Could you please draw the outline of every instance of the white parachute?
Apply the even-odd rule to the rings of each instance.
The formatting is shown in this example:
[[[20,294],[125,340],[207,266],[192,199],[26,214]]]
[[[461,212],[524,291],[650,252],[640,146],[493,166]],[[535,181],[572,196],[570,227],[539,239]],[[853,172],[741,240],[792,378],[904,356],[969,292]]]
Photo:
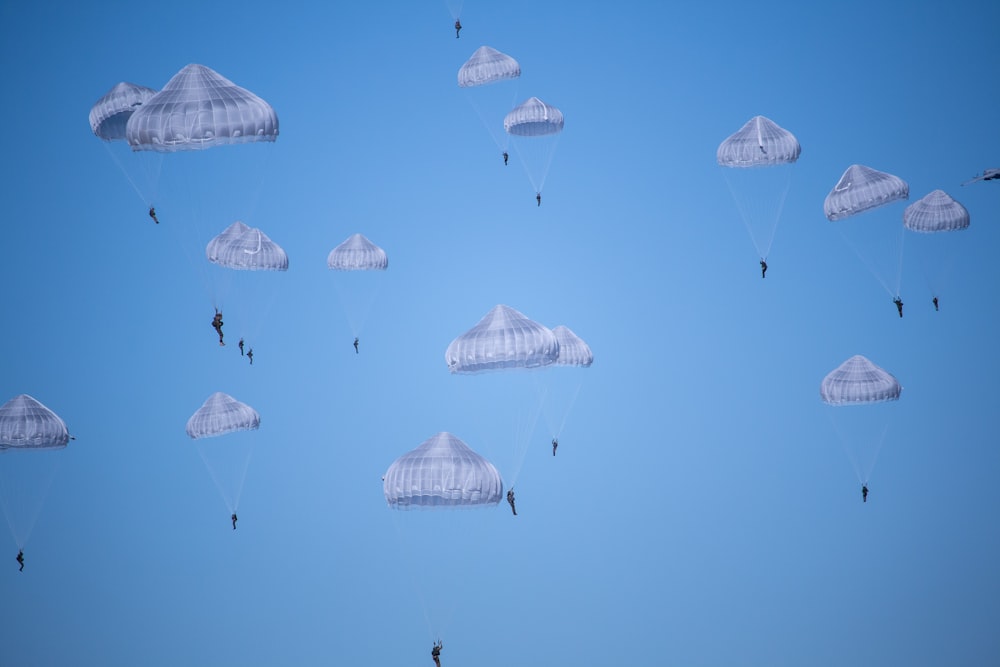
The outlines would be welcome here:
[[[717,148],[717,163],[724,168],[723,172],[747,230],[760,258],[765,261],[770,252],[791,183],[791,165],[797,161],[802,149],[795,136],[766,117],[758,115],[750,119],[736,132],[725,139]]]

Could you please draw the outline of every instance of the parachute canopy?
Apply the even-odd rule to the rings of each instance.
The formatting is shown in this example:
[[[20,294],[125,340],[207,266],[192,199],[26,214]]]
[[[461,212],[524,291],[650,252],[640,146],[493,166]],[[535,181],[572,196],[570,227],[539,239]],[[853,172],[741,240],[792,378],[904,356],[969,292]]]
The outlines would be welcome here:
[[[228,227],[221,233],[210,241],[206,247],[206,255],[209,261],[224,267],[239,270],[285,271],[288,267],[288,259],[284,250],[259,229],[250,227],[238,220]]]
[[[895,377],[863,356],[856,354],[827,375],[821,383],[820,392],[821,398],[825,403],[838,406],[843,405],[866,404],[898,400],[901,392],[901,387]]]
[[[908,206],[904,211],[903,217],[904,225],[908,230],[924,233],[930,233],[962,230],[967,228],[970,224],[970,215],[965,207],[943,191],[938,189],[933,191],[921,199]]]
[[[722,166],[739,168],[771,166],[794,163],[799,157],[801,150],[800,145],[794,135],[763,116],[754,116],[741,129],[722,142],[717,149],[717,163]]]
[[[129,119],[137,109],[149,99],[156,94],[156,90],[126,82],[120,82],[94,104],[89,115],[90,124],[93,132],[96,136],[107,141],[123,140],[126,136],[126,126]]]
[[[908,184],[896,176],[856,164],[849,167],[825,199],[824,210],[826,217],[831,221],[837,221],[881,206],[897,200],[906,200],[910,194]]]
[[[532,97],[518,106],[508,113],[504,120],[504,127],[506,132],[512,135],[529,137],[542,136],[560,133],[563,129],[564,119],[562,112],[558,109],[543,102],[536,97]]]
[[[385,270],[388,264],[386,252],[359,233],[355,233],[331,251],[328,256],[327,261],[328,268],[335,270],[347,271],[366,270]]]
[[[563,325],[559,325],[551,330],[558,344],[558,356],[555,362],[556,365],[588,367],[593,363],[593,355],[588,345],[571,330]]]
[[[209,397],[202,406],[189,419],[186,426],[186,431],[189,437],[196,439],[221,435],[233,432],[259,429],[260,415],[251,407],[222,392],[216,392]]]
[[[24,449],[52,449],[65,448],[70,438],[66,425],[54,412],[29,395],[22,393],[0,406],[0,450],[9,448]]]
[[[462,440],[447,432],[440,432],[393,462],[384,475],[383,490],[388,505],[393,509],[473,508],[499,504],[503,494],[503,481],[494,465],[467,446]]]
[[[236,85],[210,68],[196,64],[190,64],[177,73],[160,91],[144,102],[128,121],[125,135],[133,151],[150,150],[161,152],[173,152],[185,150],[199,150],[226,144],[275,141],[278,134],[278,119],[272,107],[253,93]]]
[[[476,373],[486,371],[519,368],[536,368],[554,363],[559,355],[559,345],[553,332],[542,325],[529,319],[525,315],[506,305],[497,305],[478,322],[473,328],[454,339],[446,350],[446,362],[451,373]]]
[[[520,66],[515,59],[488,46],[482,46],[474,52],[458,72],[458,87],[474,87],[498,82],[507,79],[513,79],[520,76]]]

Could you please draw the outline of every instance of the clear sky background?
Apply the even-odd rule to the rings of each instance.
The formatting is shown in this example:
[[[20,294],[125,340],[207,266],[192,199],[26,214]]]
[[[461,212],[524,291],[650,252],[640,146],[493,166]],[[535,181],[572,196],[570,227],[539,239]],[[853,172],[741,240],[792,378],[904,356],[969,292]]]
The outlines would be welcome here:
[[[76,440],[61,452],[18,573],[14,535],[0,539],[0,665],[429,665],[431,641],[443,640],[442,665],[985,665],[1000,657],[997,408],[1000,183],[959,184],[1000,161],[995,64],[1000,4],[938,2],[740,3],[464,2],[459,40],[447,2],[213,3],[4,4],[0,10],[4,88],[0,214],[4,295],[0,402],[27,392],[62,416]],[[124,80],[158,89],[187,63],[203,63],[270,102],[281,120],[278,141],[177,156],[137,156],[104,144],[88,129],[88,109],[113,85]],[[851,243],[823,216],[822,201],[847,167],[858,162],[907,180],[912,202],[939,187],[967,206],[973,222],[929,265],[918,243],[903,242],[902,320],[871,269],[887,257]],[[395,513],[385,506],[380,478],[392,461],[439,431],[450,431],[495,463],[518,494],[518,517],[505,505],[478,513]],[[539,208],[517,152],[507,167],[455,73],[480,45],[490,45],[520,61],[517,102],[536,95],[566,114]],[[501,302],[548,326],[567,325],[593,348],[593,367],[541,374],[453,376],[443,362],[447,344]],[[718,143],[760,113],[794,133],[802,145],[763,281],[757,255],[715,154]],[[260,430],[213,440],[212,445],[252,444],[236,529],[184,423],[214,391],[224,391],[259,410]],[[903,398],[877,407],[887,427],[882,445],[842,438],[854,416],[819,401],[821,378],[855,353],[865,355],[900,379]],[[204,244],[236,219],[263,230],[290,255],[286,275],[222,276],[204,261]],[[343,290],[325,255],[356,231],[388,252],[388,272]],[[856,446],[878,454],[865,504],[849,453]],[[864,214],[864,222],[896,233],[905,202]],[[215,304],[224,308],[228,346],[220,348],[209,325]],[[361,303],[360,355],[351,347],[356,299]],[[241,335],[256,352],[252,368],[233,344]],[[161,225],[146,217],[147,198],[155,202]],[[551,456],[552,423],[562,445]],[[571,409],[560,430],[559,401]]]

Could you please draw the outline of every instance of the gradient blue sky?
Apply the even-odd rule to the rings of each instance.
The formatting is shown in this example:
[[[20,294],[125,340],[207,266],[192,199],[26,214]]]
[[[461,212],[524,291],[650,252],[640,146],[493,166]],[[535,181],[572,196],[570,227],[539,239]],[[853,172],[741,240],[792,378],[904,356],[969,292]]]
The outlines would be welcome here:
[[[700,665],[991,664],[1000,654],[997,405],[998,183],[960,184],[980,170],[1000,166],[995,65],[1000,7],[994,3],[612,3],[464,2],[459,40],[445,0],[366,3],[179,2],[82,6],[6,3],[0,9],[4,178],[0,187],[5,318],[0,333],[0,402],[27,392],[60,414],[77,439],[63,452],[18,572],[14,537],[0,539],[0,665],[430,665],[430,644],[440,636],[449,665]],[[282,125],[275,145],[220,148],[159,163],[107,150],[87,127],[90,106],[119,80],[158,88],[188,63],[203,63],[273,104]],[[973,224],[953,243],[936,313],[917,253],[904,244],[901,320],[883,288],[823,214],[823,198],[853,162],[896,174],[910,184],[912,201],[940,187],[968,207]],[[567,324],[595,353],[552,458],[546,418],[538,413],[540,385],[575,389],[575,376],[451,376],[443,362],[446,345],[501,302],[549,326]],[[379,477],[396,457],[444,429],[492,460],[517,490],[519,511],[398,515],[386,508]],[[538,95],[567,117],[539,206],[517,155],[506,169],[479,116],[456,85],[457,68],[484,43],[520,60],[519,100]],[[715,154],[717,144],[757,113],[794,132],[802,146],[764,279]],[[889,417],[867,505],[819,386],[823,376],[853,354],[863,354],[898,377],[905,390]],[[261,412],[236,530],[184,424],[213,391],[226,391]],[[356,231],[385,248],[391,264],[370,301],[359,355],[326,253]],[[266,231],[291,257],[288,274],[224,282],[203,261],[203,244],[237,218]],[[232,343],[244,331],[257,356],[252,369],[231,345],[220,349],[208,324],[220,299]],[[125,173],[149,181],[162,224],[153,225]],[[900,225],[903,202],[865,215],[871,224]]]

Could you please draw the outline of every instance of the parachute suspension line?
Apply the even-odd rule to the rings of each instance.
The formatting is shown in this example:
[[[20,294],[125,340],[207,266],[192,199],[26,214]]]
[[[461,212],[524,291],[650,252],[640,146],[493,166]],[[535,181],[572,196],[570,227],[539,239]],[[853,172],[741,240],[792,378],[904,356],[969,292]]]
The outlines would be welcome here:
[[[838,437],[840,444],[853,468],[859,484],[863,484],[867,482],[862,473],[861,466],[855,453],[848,445],[847,438],[835,420],[833,414],[829,414],[830,420]]]
[[[127,171],[119,158],[112,149],[109,142],[103,142],[106,150],[120,170],[140,200],[143,201],[146,206],[153,206],[149,199],[149,198],[145,196],[136,183],[131,174]]]
[[[510,489],[515,485],[522,467],[541,412],[542,403],[536,402],[535,408],[527,410],[527,416],[519,410],[514,430],[514,436],[511,446],[513,470],[510,482]]]
[[[848,237],[843,230],[840,225],[836,225],[839,233],[844,241],[848,245],[886,292],[891,298],[898,295],[891,289],[882,275],[876,268],[872,261],[864,254],[860,250]]]
[[[540,179],[535,192],[541,193],[544,188],[545,183],[549,169],[555,153],[560,134],[556,134],[548,151]]]
[[[577,384],[574,390],[570,401],[564,413],[560,424],[555,436],[558,439],[564,429],[565,425],[577,399],[582,386],[582,379]]]
[[[418,572],[422,575],[426,575],[425,571],[420,568],[408,567],[403,569],[407,571],[410,584],[419,600],[428,636],[432,642],[440,638],[442,632],[446,631],[450,624],[458,605],[457,596],[452,595],[450,604],[444,614],[445,619],[437,621],[440,627],[435,628],[435,621],[432,617],[431,606],[429,600],[429,596],[434,593],[439,582],[435,581],[429,584],[431,588],[426,590],[423,585],[428,580],[423,576],[418,576]],[[412,549],[413,545],[404,534],[401,523],[403,519],[398,515],[404,512],[397,510],[390,510],[398,542],[402,550]],[[446,566],[447,561],[433,554],[428,557],[431,563]]]
[[[214,467],[206,455],[202,443],[199,442],[198,449],[200,455],[219,493],[230,512],[234,513],[237,511],[252,452],[252,443],[248,445],[248,449],[246,455],[243,459],[234,482],[233,494],[231,497],[226,490],[226,487],[219,478]]]
[[[905,240],[905,227],[900,226],[898,232],[898,237],[896,241],[897,255],[897,260],[895,288],[895,295],[899,296],[901,287],[903,268],[903,248]]]
[[[770,233],[768,234],[766,246],[762,255],[762,259],[766,259],[770,252],[776,232],[782,216],[785,203],[791,184],[789,178],[778,200],[776,214],[773,222],[770,228]]]
[[[32,478],[25,481],[33,486],[35,482],[40,482],[39,488],[25,489],[13,489],[17,482],[13,480],[8,484],[6,475],[0,475],[0,500],[11,534],[15,541],[18,548],[23,549],[27,543],[47,498],[59,465],[57,458],[53,464],[43,467],[41,479]],[[49,453],[31,452],[34,456],[42,455],[47,457]],[[17,516],[23,517],[24,521],[22,526],[17,520]],[[8,488],[11,495],[15,497],[8,500]]]
[[[479,103],[469,95],[469,102],[479,117],[482,123],[489,133],[491,138],[498,149],[502,152],[507,152],[510,145],[510,136],[507,132],[503,131],[502,127],[498,128],[496,123],[487,118]]]
[[[792,171],[784,166],[740,169],[724,168],[723,174],[744,225],[759,258],[765,259],[769,256],[791,185]]]
[[[878,457],[884,443],[888,429],[888,422],[883,427],[881,435],[876,444],[874,452],[870,463],[864,471],[864,476],[863,483],[867,483],[872,472],[877,462]]]
[[[764,252],[754,233],[753,226],[746,212],[743,207],[739,205],[739,197],[728,173],[725,176],[728,187],[733,198],[737,203],[737,208],[739,209],[740,217],[749,236],[755,248],[757,255],[762,259],[766,259],[767,253]]]
[[[237,512],[239,505],[249,465],[253,452],[252,443],[243,462],[237,481],[236,487],[234,491],[233,508],[233,512]]]

